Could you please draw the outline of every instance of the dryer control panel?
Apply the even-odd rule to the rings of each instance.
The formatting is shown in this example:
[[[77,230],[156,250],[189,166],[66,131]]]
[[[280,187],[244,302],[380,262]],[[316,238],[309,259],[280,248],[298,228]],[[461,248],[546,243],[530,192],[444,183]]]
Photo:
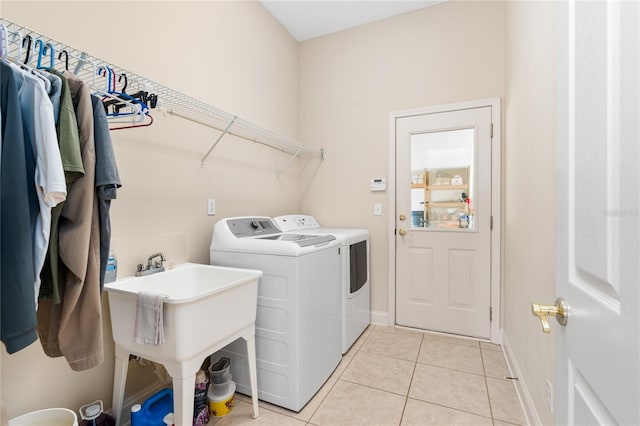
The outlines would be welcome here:
[[[281,232],[275,225],[271,219],[267,217],[245,217],[241,218],[236,218],[227,220],[227,224],[230,230],[237,238],[256,237],[260,237],[274,234],[278,234]]]

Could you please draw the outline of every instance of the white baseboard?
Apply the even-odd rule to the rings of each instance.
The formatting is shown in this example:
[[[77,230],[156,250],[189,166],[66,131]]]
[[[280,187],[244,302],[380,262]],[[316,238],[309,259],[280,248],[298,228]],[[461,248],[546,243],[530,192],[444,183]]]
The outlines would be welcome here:
[[[388,326],[389,325],[388,320],[388,312],[384,311],[370,311],[370,316],[371,324],[378,325]]]
[[[502,328],[501,332],[502,346],[507,366],[512,377],[517,377],[519,380],[515,380],[516,390],[525,419],[527,425],[540,425],[542,424],[538,413],[518,364],[513,352],[511,344],[506,332]]]

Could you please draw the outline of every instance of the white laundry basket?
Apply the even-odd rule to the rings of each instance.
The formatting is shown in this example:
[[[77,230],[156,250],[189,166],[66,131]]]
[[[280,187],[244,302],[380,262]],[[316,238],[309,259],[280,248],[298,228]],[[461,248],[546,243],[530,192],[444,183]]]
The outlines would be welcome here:
[[[74,411],[64,408],[50,408],[32,412],[10,419],[9,418],[8,426],[78,426],[77,416]]]

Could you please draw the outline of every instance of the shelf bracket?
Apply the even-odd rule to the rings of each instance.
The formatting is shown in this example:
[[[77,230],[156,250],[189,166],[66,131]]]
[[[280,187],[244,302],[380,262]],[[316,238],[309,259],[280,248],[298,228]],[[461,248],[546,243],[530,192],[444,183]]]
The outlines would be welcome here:
[[[207,158],[216,146],[224,136],[228,133],[232,126],[235,122],[238,116],[234,116],[222,133],[221,133],[213,144],[201,160],[201,167],[204,167],[204,163]]]
[[[293,154],[283,166],[277,173],[277,175],[279,175],[296,159],[301,152],[303,150],[300,148]]]

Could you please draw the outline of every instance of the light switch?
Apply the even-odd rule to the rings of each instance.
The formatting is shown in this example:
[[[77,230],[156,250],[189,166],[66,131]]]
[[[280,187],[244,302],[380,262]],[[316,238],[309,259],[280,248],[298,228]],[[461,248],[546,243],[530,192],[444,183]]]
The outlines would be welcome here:
[[[215,215],[215,207],[216,209],[215,199],[208,199],[207,204],[207,213],[210,217],[211,216]]]
[[[375,203],[374,206],[374,215],[377,216],[381,216],[382,214],[382,204],[380,203]]]

